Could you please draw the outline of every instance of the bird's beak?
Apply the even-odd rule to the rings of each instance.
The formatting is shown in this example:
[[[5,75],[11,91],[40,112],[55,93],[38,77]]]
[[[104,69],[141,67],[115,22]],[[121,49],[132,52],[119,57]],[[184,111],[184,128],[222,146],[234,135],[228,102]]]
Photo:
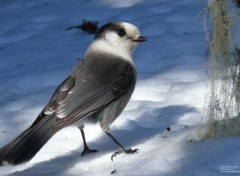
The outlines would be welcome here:
[[[139,38],[133,39],[134,42],[143,42],[147,40],[148,39],[142,36],[137,37]]]

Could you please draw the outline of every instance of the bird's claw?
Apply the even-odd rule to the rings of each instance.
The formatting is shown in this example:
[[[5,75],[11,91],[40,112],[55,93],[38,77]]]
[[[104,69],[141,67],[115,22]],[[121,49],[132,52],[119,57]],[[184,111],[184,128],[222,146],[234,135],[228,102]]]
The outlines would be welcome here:
[[[93,149],[85,148],[81,154],[81,157],[87,154],[97,152],[99,150]]]
[[[113,158],[120,154],[124,153],[127,154],[133,154],[138,153],[139,149],[132,149],[130,148],[126,150],[121,150],[114,152],[112,156],[111,157],[112,162],[113,160]]]

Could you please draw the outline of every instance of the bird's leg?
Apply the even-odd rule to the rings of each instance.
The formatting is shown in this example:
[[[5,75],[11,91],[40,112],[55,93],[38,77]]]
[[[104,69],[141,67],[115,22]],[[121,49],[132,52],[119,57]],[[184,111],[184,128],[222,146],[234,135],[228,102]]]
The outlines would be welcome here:
[[[114,142],[118,147],[119,145],[120,150],[113,153],[112,157],[111,155],[111,159],[113,162],[113,157],[115,157],[120,154],[124,153],[129,154],[134,154],[138,152],[140,150],[138,149],[130,149],[132,148],[126,149],[114,138],[110,132],[105,132]]]
[[[99,151],[95,149],[90,149],[87,145],[85,137],[84,129],[83,131],[84,126],[82,126],[78,128],[80,129],[83,140],[84,145],[84,149],[82,153],[81,152],[81,156],[82,156],[89,153],[95,152]]]

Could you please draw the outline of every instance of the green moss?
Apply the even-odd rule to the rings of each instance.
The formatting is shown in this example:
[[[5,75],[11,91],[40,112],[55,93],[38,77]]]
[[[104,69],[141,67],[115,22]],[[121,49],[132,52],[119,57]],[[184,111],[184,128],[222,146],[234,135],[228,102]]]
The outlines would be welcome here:
[[[239,62],[240,58],[236,51],[238,51],[233,47],[235,42],[236,37],[233,31],[236,18],[235,19],[234,11],[235,9],[230,7],[228,0],[209,0],[208,6],[208,10],[210,18],[211,26],[211,32],[208,38],[209,44],[209,51],[208,70],[210,81],[210,88],[208,93],[206,97],[207,103],[206,110],[207,112],[205,121],[207,121],[208,125],[207,137],[225,136],[234,135],[240,135],[240,121],[238,115],[239,111],[240,91],[240,76],[239,69],[240,71]]]

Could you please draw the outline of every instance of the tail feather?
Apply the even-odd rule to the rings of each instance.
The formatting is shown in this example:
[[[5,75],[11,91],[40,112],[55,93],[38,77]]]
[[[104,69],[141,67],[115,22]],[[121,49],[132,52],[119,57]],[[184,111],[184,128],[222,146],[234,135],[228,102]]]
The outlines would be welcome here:
[[[54,134],[55,133],[54,128],[54,122],[56,121],[56,117],[46,117],[46,118],[39,122],[39,123],[32,127],[30,127],[24,131],[12,141],[11,142],[0,149],[0,166],[3,165],[10,164],[15,165],[20,164],[24,162],[26,162],[33,158],[36,154],[44,145]]]

